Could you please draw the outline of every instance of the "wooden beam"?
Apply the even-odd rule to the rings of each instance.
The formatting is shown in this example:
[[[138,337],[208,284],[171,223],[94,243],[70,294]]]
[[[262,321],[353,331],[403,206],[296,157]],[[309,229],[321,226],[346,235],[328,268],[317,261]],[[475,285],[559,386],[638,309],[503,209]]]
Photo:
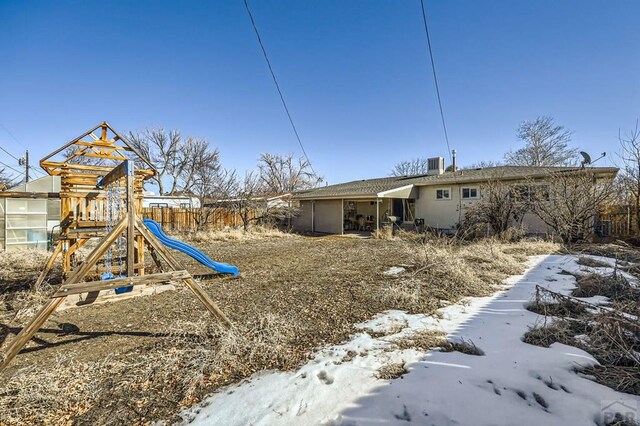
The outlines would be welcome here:
[[[134,177],[133,172],[134,168],[133,161],[129,160],[126,163],[129,169],[126,178],[126,203],[128,220],[131,225],[127,229],[127,274],[129,277],[133,277],[135,273],[134,267],[135,261],[135,236],[136,232],[135,228],[136,218],[136,213],[134,193]]]
[[[13,359],[28,342],[47,319],[60,305],[67,296],[62,296],[50,300],[13,339],[4,353],[4,356],[0,365],[0,372],[2,372]],[[79,266],[63,284],[66,285],[78,282],[96,263],[109,247],[125,229],[128,224],[128,217],[125,216],[99,244],[94,249],[87,257],[85,261]]]
[[[133,285],[149,284],[153,283],[173,281],[191,277],[188,271],[184,270],[174,271],[141,276],[117,278],[108,280],[86,282],[64,285],[52,296],[53,298],[95,291],[108,290]]]
[[[98,185],[99,187],[104,188],[110,184],[116,182],[122,178],[126,176],[133,176],[133,161],[127,160],[122,162],[108,173],[103,178],[99,180]]]
[[[140,218],[136,219],[136,227],[161,258],[166,263],[174,270],[179,270],[183,269],[180,264],[166,248],[144,224]],[[193,278],[187,278],[182,280],[214,317],[217,317],[226,327],[232,327],[232,323],[211,298],[198,284]]]
[[[7,191],[0,191],[0,198],[18,198],[41,199],[59,199],[61,194],[54,192],[29,192]]]
[[[47,261],[44,267],[36,281],[34,285],[34,289],[38,290],[55,262],[55,260],[61,252],[63,244],[62,241],[59,241],[55,248],[53,252]]]

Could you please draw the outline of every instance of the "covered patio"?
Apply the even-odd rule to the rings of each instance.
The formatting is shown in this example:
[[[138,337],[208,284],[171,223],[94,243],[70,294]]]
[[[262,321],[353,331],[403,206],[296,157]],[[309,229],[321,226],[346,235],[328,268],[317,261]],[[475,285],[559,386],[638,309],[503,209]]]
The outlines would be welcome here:
[[[349,233],[373,232],[385,227],[401,226],[406,223],[413,224],[415,217],[415,198],[413,198],[415,191],[413,185],[407,185],[407,186],[377,193],[375,198],[366,198],[342,199],[342,234]]]
[[[389,177],[370,180],[356,181],[319,188],[295,194],[293,198],[298,204],[298,213],[292,222],[294,229],[304,232],[342,234],[353,234],[368,235],[372,232],[386,228],[391,228],[396,226],[413,227],[415,216],[415,207],[418,190],[408,177]]]

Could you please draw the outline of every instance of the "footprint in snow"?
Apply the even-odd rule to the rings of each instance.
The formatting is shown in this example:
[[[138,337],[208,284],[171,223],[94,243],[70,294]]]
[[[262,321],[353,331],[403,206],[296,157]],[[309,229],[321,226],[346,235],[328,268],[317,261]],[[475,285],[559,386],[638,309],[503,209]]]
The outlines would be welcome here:
[[[321,370],[317,375],[318,379],[325,384],[329,385],[333,383],[334,379],[325,372],[327,371]]]
[[[403,413],[401,414],[394,414],[394,417],[399,420],[410,422],[411,422],[411,416],[409,412],[408,411],[407,406],[403,404]]]

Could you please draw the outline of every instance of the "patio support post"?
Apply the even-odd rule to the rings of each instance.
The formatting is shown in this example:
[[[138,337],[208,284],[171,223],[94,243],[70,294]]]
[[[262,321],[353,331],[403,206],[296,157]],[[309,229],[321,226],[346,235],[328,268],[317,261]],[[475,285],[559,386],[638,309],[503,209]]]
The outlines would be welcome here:
[[[344,235],[344,199],[341,199],[341,235]]]
[[[376,198],[376,231],[379,231],[380,220],[379,215],[379,207],[380,199],[378,198]]]

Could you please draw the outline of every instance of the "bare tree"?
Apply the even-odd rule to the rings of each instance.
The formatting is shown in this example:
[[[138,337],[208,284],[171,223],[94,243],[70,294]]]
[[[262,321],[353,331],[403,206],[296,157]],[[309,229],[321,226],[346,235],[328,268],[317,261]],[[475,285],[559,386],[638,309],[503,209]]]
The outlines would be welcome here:
[[[463,170],[477,169],[502,166],[502,163],[498,161],[488,160],[482,160],[484,161],[479,161],[462,167]]]
[[[416,159],[402,161],[396,164],[393,168],[390,174],[392,176],[406,176],[426,174],[428,171],[428,158],[414,158]]]
[[[614,192],[613,176],[599,176],[590,169],[576,169],[568,171],[551,173],[545,181],[549,183],[544,191],[540,190],[529,194],[531,210],[566,243],[572,243],[588,240],[593,233],[594,223],[598,210],[610,203]]]
[[[183,170],[185,159],[183,150],[184,144],[180,131],[174,130],[167,132],[161,128],[155,129],[146,129],[141,132],[128,132],[128,140],[135,149],[151,163],[155,166],[158,173],[151,179],[158,185],[159,193],[162,195],[166,193],[171,194],[175,193],[178,187],[178,178]],[[167,177],[171,177],[171,189],[166,192],[164,185]]]
[[[528,209],[528,205],[527,200],[522,197],[517,196],[518,187],[506,183],[499,178],[488,181],[480,186],[480,198],[471,205],[467,210],[461,223],[461,227],[464,232],[473,232],[484,229],[488,226],[494,234],[500,234],[506,231],[515,225],[521,224],[524,215]]]
[[[200,205],[199,209],[195,212],[198,230],[204,229],[212,216],[220,209],[224,208],[224,202],[232,196],[234,190],[235,178],[235,171],[225,169],[221,166],[219,151],[216,149],[211,149],[207,143],[198,142],[189,152],[188,160],[189,168],[188,174],[189,184],[187,189],[189,193],[197,197]]]
[[[264,211],[268,206],[265,194],[266,188],[263,183],[260,174],[253,172],[247,172],[241,180],[239,178],[235,183],[235,190],[231,198],[230,203],[231,210],[240,216],[243,226],[244,231],[246,232],[251,222],[257,221],[264,216]]]
[[[317,186],[323,179],[314,172],[309,162],[305,158],[301,157],[296,158],[292,155],[276,155],[267,153],[263,153],[258,161],[258,165],[259,173],[258,177],[266,192],[271,195],[277,195],[291,193],[297,191],[311,189]]]
[[[523,121],[517,130],[517,136],[526,145],[522,148],[506,153],[504,158],[507,165],[526,166],[557,166],[574,165],[577,154],[577,150],[569,147],[571,139],[572,132],[567,130],[562,126],[555,124],[553,118],[546,116],[541,116],[532,121]]]
[[[640,130],[638,121],[636,121],[635,128],[626,134],[619,133],[619,140],[621,148],[620,157],[622,163],[621,167],[620,182],[623,193],[623,198],[627,198],[632,206],[636,237],[640,237]]]
[[[0,190],[5,190],[8,188],[12,181],[14,181],[17,179],[12,179],[11,177],[6,170],[6,168],[0,168]]]

